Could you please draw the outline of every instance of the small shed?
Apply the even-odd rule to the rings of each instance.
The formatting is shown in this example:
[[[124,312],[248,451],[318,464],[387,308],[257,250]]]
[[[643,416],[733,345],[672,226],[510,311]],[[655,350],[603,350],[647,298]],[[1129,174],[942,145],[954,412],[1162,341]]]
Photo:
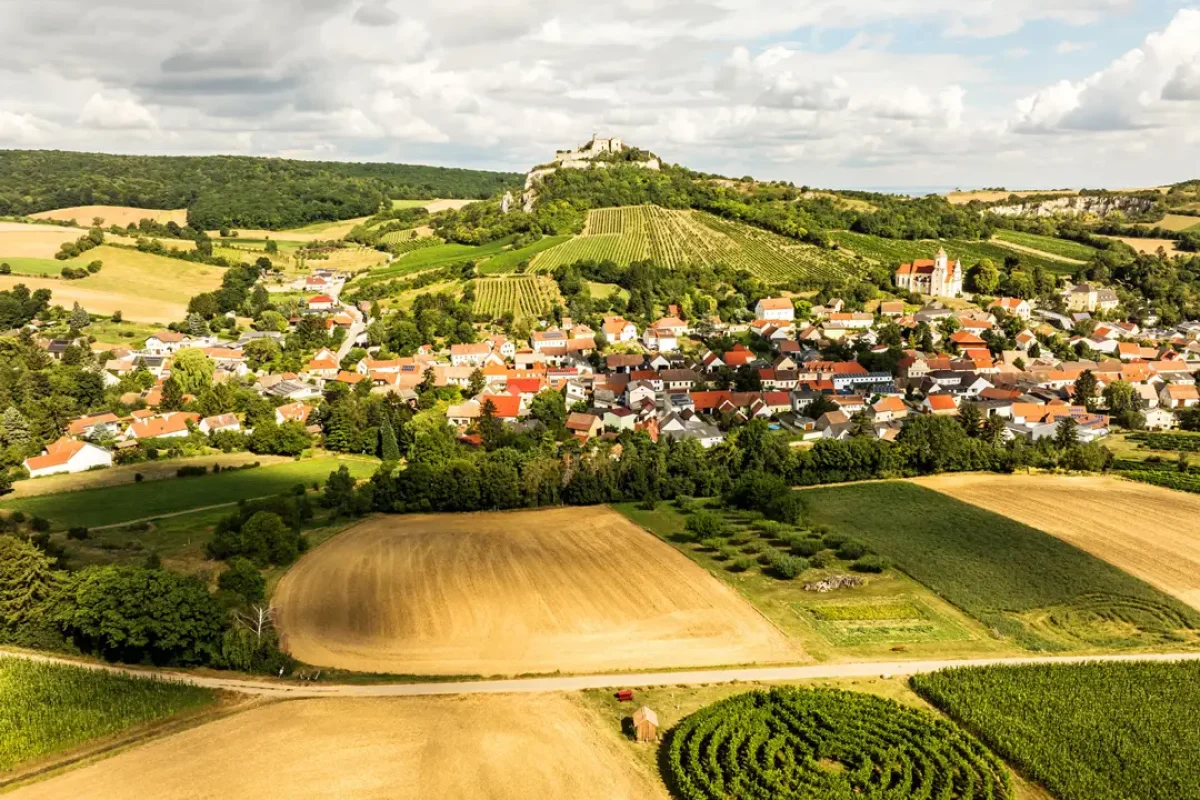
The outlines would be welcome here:
[[[656,713],[647,706],[642,706],[632,716],[635,738],[636,742],[652,742],[658,740],[658,719]]]

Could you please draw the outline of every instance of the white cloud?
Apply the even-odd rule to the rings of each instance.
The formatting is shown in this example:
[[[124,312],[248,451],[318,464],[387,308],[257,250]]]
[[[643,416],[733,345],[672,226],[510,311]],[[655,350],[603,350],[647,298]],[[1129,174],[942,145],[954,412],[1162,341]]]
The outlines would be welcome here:
[[[1093,45],[1092,43],[1067,40],[1063,40],[1056,45],[1054,49],[1057,54],[1064,55],[1084,51],[1090,49]]]
[[[50,124],[30,114],[18,114],[7,111],[0,110],[0,142],[25,146],[39,145],[45,142],[49,133]]]
[[[97,91],[89,99],[80,113],[79,120],[81,124],[112,130],[154,130],[159,126],[152,113],[127,92],[102,93]]]

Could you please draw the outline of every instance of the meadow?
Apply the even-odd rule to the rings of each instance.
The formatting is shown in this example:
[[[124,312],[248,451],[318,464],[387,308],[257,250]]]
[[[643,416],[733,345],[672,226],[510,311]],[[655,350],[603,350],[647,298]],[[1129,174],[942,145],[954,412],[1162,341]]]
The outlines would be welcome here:
[[[1200,662],[1003,666],[954,669],[911,678],[914,690],[982,740],[1026,775],[1044,785],[1059,800],[1177,800],[1200,797],[1200,763],[1195,756],[1200,749]]]
[[[1052,272],[1065,273],[1074,270],[1074,265],[1057,258],[1040,256],[1028,252],[1006,247],[997,242],[954,240],[939,241],[933,240],[923,240],[917,241],[881,238],[847,231],[840,231],[830,234],[834,241],[844,248],[863,257],[889,266],[919,259],[933,259],[939,247],[943,247],[951,260],[961,259],[965,268],[970,268],[986,257],[998,265],[1003,265],[1007,257],[1016,257],[1024,267],[1031,269],[1035,266],[1040,266]]]
[[[56,529],[105,526],[224,504],[281,493],[299,484],[324,483],[330,473],[344,464],[356,478],[365,479],[374,473],[378,462],[366,458],[341,459],[329,457],[302,460],[238,471],[224,471],[218,474],[112,486],[103,488],[6,500],[0,503],[0,511],[18,510],[49,519]],[[246,453],[242,463],[252,463],[256,457]]]
[[[808,245],[762,230],[701,212],[669,210],[654,205],[590,210],[583,234],[541,253],[531,265],[538,272],[549,272],[560,266],[587,259],[610,260],[620,264],[649,259],[670,267],[723,264],[746,270],[768,281],[777,282],[840,277],[861,272],[862,265],[846,255]]]
[[[215,695],[209,690],[182,684],[135,678],[82,667],[34,662],[0,655],[0,775],[20,765],[140,725],[214,703]]]
[[[486,275],[505,274],[515,272],[520,265],[529,263],[539,254],[568,241],[570,237],[564,236],[551,236],[543,238],[532,244],[522,248],[506,251],[491,257],[479,264],[478,273]]]
[[[475,281],[476,298],[474,307],[476,313],[498,318],[511,312],[515,318],[537,319],[548,313],[553,305],[560,300],[557,284],[545,276],[522,275],[505,277],[480,279]]]
[[[480,246],[476,246],[453,243],[444,243],[418,249],[403,254],[384,267],[373,270],[368,274],[357,279],[356,284],[367,284],[402,277],[426,270],[471,261],[478,262],[488,257],[500,254],[510,245],[511,239],[506,238]]]
[[[1179,641],[1195,634],[1200,618],[1193,609],[1135,577],[1062,540],[1021,523],[911,483],[883,482],[804,490],[803,495],[812,522],[854,536],[940,596],[1026,648],[1040,650],[1141,647]]]

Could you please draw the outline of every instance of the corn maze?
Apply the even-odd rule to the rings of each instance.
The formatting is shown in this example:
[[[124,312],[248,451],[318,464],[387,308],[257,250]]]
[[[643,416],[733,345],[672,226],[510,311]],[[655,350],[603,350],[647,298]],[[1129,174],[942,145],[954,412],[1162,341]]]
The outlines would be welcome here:
[[[545,315],[561,299],[554,281],[543,276],[520,276],[478,279],[475,283],[475,313],[497,319],[511,312],[515,318],[537,318]]]
[[[854,692],[780,688],[735,696],[691,714],[670,732],[664,764],[668,784],[680,800],[828,800],[834,798],[888,800],[1006,800],[1013,797],[1012,782],[1004,765],[971,736],[953,724],[886,699]]]
[[[583,260],[610,260],[621,265],[647,259],[669,267],[724,264],[747,271],[767,281],[781,283],[802,280],[835,279],[862,272],[863,263],[852,255],[799,243],[778,235],[702,212],[673,210],[649,205],[633,207],[600,209],[589,212],[583,234],[538,255],[531,267],[538,272],[545,272]]]

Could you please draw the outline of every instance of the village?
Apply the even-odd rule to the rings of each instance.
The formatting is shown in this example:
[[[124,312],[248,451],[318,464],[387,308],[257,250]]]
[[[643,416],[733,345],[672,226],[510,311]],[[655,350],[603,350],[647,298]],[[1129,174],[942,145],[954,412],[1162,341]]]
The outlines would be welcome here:
[[[71,421],[63,437],[23,464],[31,477],[104,468],[139,442],[244,430],[243,420],[231,412],[208,417],[186,410],[161,411],[163,390],[178,352],[194,349],[212,363],[212,382],[247,385],[275,406],[276,423],[297,423],[316,442],[323,431],[309,420],[332,383],[370,394],[392,395],[416,409],[421,389],[456,389],[461,399],[446,406],[445,417],[464,443],[479,446],[478,424],[487,415],[517,429],[532,429],[531,406],[539,393],[558,392],[569,410],[565,426],[578,442],[615,441],[623,432],[644,431],[653,439],[695,440],[707,449],[721,443],[731,429],[751,419],[763,419],[798,448],[820,440],[866,436],[892,442],[915,415],[957,416],[968,405],[999,427],[1001,438],[1035,441],[1056,436],[1061,419],[1070,418],[1078,442],[1096,441],[1111,433],[1111,417],[1094,410],[1106,388],[1119,380],[1131,386],[1148,430],[1176,428],[1179,411],[1200,405],[1194,374],[1200,366],[1200,321],[1162,329],[1111,319],[1118,303],[1113,291],[1084,284],[1063,289],[1063,313],[1033,307],[1025,299],[998,297],[981,306],[962,300],[962,265],[941,251],[931,260],[902,265],[895,274],[896,290],[908,299],[882,300],[870,311],[848,311],[840,299],[812,307],[801,298],[763,297],[753,303],[753,322],[728,324],[718,319],[684,320],[675,306],[643,329],[620,316],[604,315],[598,330],[564,316],[519,342],[484,330],[480,341],[439,348],[427,344],[405,357],[380,357],[365,335],[373,305],[338,302],[346,276],[319,269],[300,282],[311,293],[291,326],[305,316],[318,318],[327,330],[342,330],[340,347],[319,349],[298,372],[251,371],[245,349],[258,339],[283,340],[284,333],[251,331],[232,341],[165,330],[148,337],[141,349],[110,351],[102,373],[107,386],[138,369],[151,373],[155,384],[141,393],[122,397],[121,404],[139,407],[127,416],[95,414]],[[898,331],[922,347],[905,349],[889,371],[871,371],[845,352],[882,356],[898,348]],[[50,357],[59,358],[71,342],[42,341]],[[1007,328],[1016,347],[997,352],[993,345]],[[1081,397],[1076,383],[1087,372],[1094,397]],[[1052,354],[1055,344],[1079,355],[1067,361]],[[734,345],[715,351],[704,343],[720,339]],[[353,347],[367,354],[352,364],[346,360]]]

